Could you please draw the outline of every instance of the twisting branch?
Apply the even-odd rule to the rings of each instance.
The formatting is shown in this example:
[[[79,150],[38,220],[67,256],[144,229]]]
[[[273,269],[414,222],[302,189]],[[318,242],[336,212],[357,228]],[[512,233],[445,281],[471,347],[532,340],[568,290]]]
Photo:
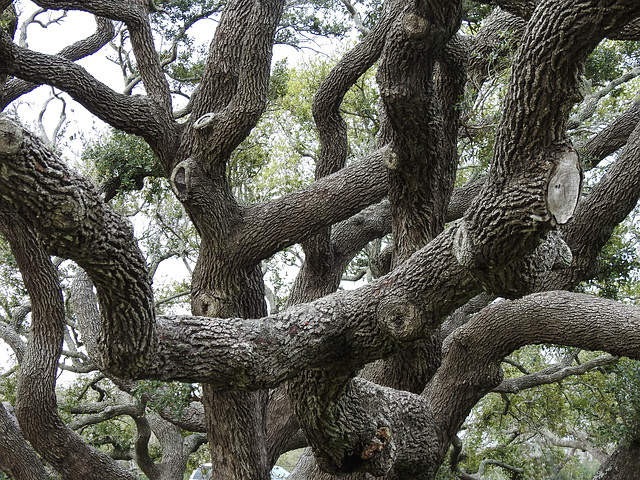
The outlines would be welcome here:
[[[548,430],[543,430],[538,432],[544,437],[546,441],[555,446],[565,448],[581,450],[589,453],[597,460],[602,463],[606,460],[609,455],[605,451],[592,445],[591,446],[586,434],[582,433],[582,435],[575,432],[570,432],[570,435],[576,439],[566,438],[561,438],[554,434]]]
[[[57,55],[71,61],[75,61],[95,53],[112,39],[115,33],[113,24],[110,20],[96,16],[97,29],[95,33],[89,37],[79,41],[61,50]],[[5,89],[0,97],[0,110],[4,109],[10,103],[21,96],[37,87],[39,83],[32,83],[28,81],[18,79],[14,79],[7,84]]]
[[[56,234],[46,243],[51,253],[73,259],[87,271],[98,289],[104,319],[110,318],[109,327],[103,329],[101,341],[108,347],[101,366],[106,368],[110,365],[124,367],[120,373],[139,369],[155,346],[153,298],[145,261],[133,237],[130,224],[101,201],[94,188],[87,180],[68,170],[66,165],[42,144],[40,140],[3,116],[0,120],[0,163],[12,169],[13,173],[6,172],[0,179],[0,190],[8,192],[13,190],[19,213],[32,224]],[[36,187],[39,191],[39,199],[28,205],[19,200],[20,190],[29,191]],[[31,176],[36,172],[50,179],[57,178],[56,182],[46,181],[40,183]],[[37,210],[43,208],[58,210],[45,220]],[[84,251],[85,255],[77,256],[74,252]],[[27,151],[29,160],[24,156]]]
[[[38,128],[43,138],[47,139],[52,146],[56,144],[62,128],[67,119],[66,110],[66,101],[63,96],[60,95],[53,90],[51,94],[47,99],[42,106],[38,116]],[[52,132],[51,136],[47,135],[43,120],[45,114],[50,102],[57,99],[61,101],[62,107],[57,123]]]
[[[59,17],[51,17],[44,22],[37,19],[39,15],[47,11],[46,9],[41,8],[34,11],[23,23],[20,28],[20,32],[18,42],[18,44],[22,47],[28,48],[27,37],[27,28],[31,25],[36,24],[45,29],[50,25],[55,24],[59,22],[67,16],[67,12],[62,12]]]
[[[204,10],[191,18],[181,26],[173,37],[171,44],[168,50],[169,54],[166,58],[162,59],[160,63],[161,69],[173,63],[177,59],[178,47],[179,42],[185,38],[187,30],[200,20],[208,17],[219,10],[219,6],[217,4],[213,9]],[[127,85],[126,85],[123,93],[130,94],[135,86],[142,80],[142,76],[136,75],[128,79]],[[182,112],[178,114],[174,114],[176,118],[180,118],[186,114]],[[121,68],[124,68],[124,64],[121,64]],[[191,102],[191,97],[188,98]]]
[[[561,364],[554,365],[534,373],[512,379],[505,380],[492,391],[498,393],[517,393],[522,390],[542,385],[554,383],[558,382],[570,376],[574,376],[581,375],[596,368],[615,363],[619,360],[619,357],[610,355],[596,358],[577,366],[569,366]]]
[[[566,127],[570,130],[577,128],[580,124],[594,115],[599,101],[620,85],[640,76],[640,67],[636,67],[610,82],[604,87],[587,96],[579,112],[570,117]]]

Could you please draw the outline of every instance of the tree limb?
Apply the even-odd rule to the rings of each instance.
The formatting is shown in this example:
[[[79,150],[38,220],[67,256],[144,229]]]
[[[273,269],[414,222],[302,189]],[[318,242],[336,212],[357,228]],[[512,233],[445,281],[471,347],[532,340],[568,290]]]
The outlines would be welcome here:
[[[554,365],[534,373],[519,377],[502,381],[493,391],[497,393],[517,393],[522,390],[542,385],[554,383],[558,382],[570,376],[581,375],[596,368],[616,363],[620,357],[612,356],[601,356],[577,366],[572,366]]]
[[[109,42],[115,35],[113,24],[110,20],[100,17],[96,17],[97,30],[94,34],[87,38],[79,41],[61,50],[57,55],[71,61],[75,61],[93,54]],[[0,111],[17,98],[31,91],[38,86],[38,84],[19,79],[15,79],[7,83],[1,94],[0,99]]]

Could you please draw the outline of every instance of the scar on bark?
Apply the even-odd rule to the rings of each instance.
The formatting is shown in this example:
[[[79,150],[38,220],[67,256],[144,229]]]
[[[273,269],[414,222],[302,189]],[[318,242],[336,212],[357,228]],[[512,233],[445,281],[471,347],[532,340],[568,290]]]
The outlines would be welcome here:
[[[572,217],[578,202],[582,184],[582,170],[577,152],[571,148],[566,148],[555,153],[556,158],[554,159],[555,167],[551,173],[547,191],[547,208],[552,217],[553,221],[557,224],[565,224]]]
[[[391,432],[389,427],[379,427],[376,431],[375,437],[367,444],[363,447],[361,451],[360,456],[363,460],[368,460],[372,458],[377,452],[382,451],[389,441],[391,437]]]
[[[174,190],[179,199],[183,201],[187,199],[191,180],[191,176],[190,159],[187,159],[176,166],[173,171],[171,177],[171,183]]]

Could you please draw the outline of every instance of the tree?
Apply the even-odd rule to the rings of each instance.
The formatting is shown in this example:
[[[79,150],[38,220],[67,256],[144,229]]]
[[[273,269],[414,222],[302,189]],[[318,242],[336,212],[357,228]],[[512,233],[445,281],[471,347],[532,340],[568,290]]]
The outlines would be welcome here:
[[[640,142],[637,101],[582,145],[573,145],[568,134],[572,106],[586,94],[581,74],[591,52],[605,39],[634,40],[639,37],[640,4],[633,0],[577,0],[503,1],[472,35],[461,1],[386,2],[359,26],[364,36],[327,74],[314,96],[312,110],[319,141],[314,183],[266,202],[247,205],[236,200],[227,172],[230,159],[263,114],[269,87],[272,47],[283,27],[311,17],[284,14],[284,1],[231,0],[224,5],[195,89],[178,91],[191,97],[185,110],[173,111],[176,74],[155,47],[151,19],[188,7],[189,2],[37,0],[42,8],[80,10],[96,15],[98,34],[55,55],[41,54],[14,43],[10,24],[0,35],[0,74],[7,76],[1,101],[4,107],[34,85],[47,84],[61,90],[116,129],[144,138],[200,236],[199,253],[191,284],[191,315],[157,315],[148,267],[128,222],[108,205],[90,181],[66,165],[49,146],[7,115],[0,117],[0,229],[11,247],[32,302],[32,333],[20,366],[15,411],[20,430],[0,416],[10,434],[28,440],[12,442],[19,458],[34,458],[31,446],[65,478],[132,479],[116,462],[90,447],[61,421],[56,408],[55,373],[63,339],[64,303],[50,255],[72,259],[88,274],[96,289],[100,315],[92,302],[74,307],[88,354],[103,373],[121,381],[140,379],[202,383],[203,418],[216,475],[225,479],[262,479],[299,428],[315,453],[297,468],[297,478],[329,478],[333,474],[351,474],[351,478],[434,478],[471,407],[502,382],[501,360],[523,345],[550,343],[640,358],[640,312],[632,306],[572,291],[579,282],[594,275],[599,250],[640,197],[636,159]],[[474,133],[463,125],[464,98],[476,98],[485,80],[506,68],[499,60],[511,52],[510,74],[491,151],[488,177],[455,190],[459,138]],[[346,91],[375,64],[380,98],[378,148],[351,162],[341,106]],[[112,21],[122,22],[134,56],[126,73],[144,84],[144,95],[117,94],[73,61],[112,40]],[[306,257],[285,311],[267,315],[260,262],[298,242]],[[393,240],[387,274],[354,291],[336,291],[345,265],[370,241],[391,231]],[[602,178],[581,198],[582,171],[618,152]],[[616,465],[630,478],[637,470],[625,461]],[[513,32],[513,41],[501,52],[505,31]],[[308,9],[333,7],[331,2],[313,2]],[[489,305],[484,293],[504,298]],[[355,5],[344,1],[346,7],[357,20]],[[33,468],[29,478],[47,478]],[[323,30],[311,20],[307,31]]]

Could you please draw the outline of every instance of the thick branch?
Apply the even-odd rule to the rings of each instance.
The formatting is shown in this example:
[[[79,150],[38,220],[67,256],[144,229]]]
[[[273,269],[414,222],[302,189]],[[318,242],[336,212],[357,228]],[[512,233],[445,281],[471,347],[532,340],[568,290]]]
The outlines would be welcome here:
[[[459,260],[480,275],[483,268],[498,265],[508,259],[501,253],[533,248],[553,225],[566,223],[572,214],[578,199],[581,175],[578,157],[566,139],[566,124],[569,111],[576,98],[579,73],[583,61],[610,29],[623,24],[632,16],[640,14],[640,4],[628,1],[591,2],[587,5],[580,1],[563,2],[543,0],[528,25],[516,57],[496,141],[494,160],[488,181],[473,210],[465,220],[458,241],[456,254]]]
[[[144,259],[132,235],[131,225],[101,201],[94,188],[87,180],[73,173],[39,140],[6,117],[0,117],[0,190],[6,200],[30,223],[36,227],[50,253],[73,259],[87,271],[97,288],[104,322],[99,343],[107,347],[101,362],[104,368],[112,368],[122,375],[136,371],[144,362],[155,343],[153,297]]]
[[[130,3],[130,14],[136,19],[127,21],[131,42],[136,59],[137,66],[150,99],[162,108],[166,115],[171,114],[171,97],[168,83],[162,69],[160,59],[156,51],[147,13],[149,5],[149,0],[139,0]]]
[[[75,61],[93,54],[113,39],[115,32],[112,21],[96,16],[97,30],[94,34],[67,47],[58,52],[57,56],[64,58],[71,61]],[[7,83],[0,99],[0,111],[20,96],[29,92],[38,86],[38,84],[19,79],[15,79]]]
[[[446,437],[451,440],[472,407],[480,398],[500,384],[502,377],[500,362],[513,351],[525,345],[547,343],[571,346],[591,350],[601,350],[616,355],[640,358],[640,309],[597,297],[561,291],[555,291],[530,295],[514,301],[504,300],[491,305],[473,317],[471,321],[451,334],[445,342],[442,366],[425,391],[437,421],[442,427]]]
[[[206,165],[213,165],[218,172],[225,165],[229,155],[247,136],[261,115],[266,104],[273,41],[276,27],[282,14],[284,0],[272,0],[256,2],[248,0],[235,0],[227,3],[214,37],[200,87],[194,102],[192,116],[201,147],[208,153],[200,160]]]
[[[54,10],[76,10],[83,11],[103,17],[125,22],[135,21],[138,17],[138,12],[131,8],[128,2],[126,3],[115,0],[90,0],[86,1],[82,0],[37,0],[33,2],[42,8]]]
[[[350,165],[336,173],[315,182],[306,188],[263,204],[250,207],[245,211],[241,236],[244,261],[251,263],[268,257],[285,247],[303,240],[323,228],[348,218],[368,206],[381,200],[387,192],[383,159],[387,153],[387,149],[381,149],[365,159]]]
[[[162,146],[172,145],[172,135],[176,130],[171,114],[164,111],[147,98],[138,96],[132,97],[118,94],[89,74],[85,69],[65,58],[35,52],[16,46],[4,32],[0,32],[0,73],[6,73],[37,84],[48,84],[63,90],[97,116],[114,127],[143,137],[161,154],[167,155],[167,151],[163,150]]]
[[[321,148],[318,162],[316,166],[316,179],[321,178],[342,168],[347,157],[347,127],[339,111],[345,94],[353,86],[360,76],[366,72],[381,55],[385,37],[393,17],[392,8],[386,3],[382,17],[373,30],[364,39],[345,55],[324,79],[314,96],[312,108],[314,119],[317,125]]]
[[[129,480],[133,478],[115,462],[101,452],[91,449],[82,438],[66,426],[58,415],[55,388],[58,361],[62,347],[65,310],[56,270],[28,225],[16,215],[2,213],[0,225],[3,234],[8,240],[33,304],[32,319],[32,332],[21,368],[17,391],[16,412],[23,434],[43,458],[50,462],[63,477],[76,479],[79,475],[91,480],[107,478]]]

